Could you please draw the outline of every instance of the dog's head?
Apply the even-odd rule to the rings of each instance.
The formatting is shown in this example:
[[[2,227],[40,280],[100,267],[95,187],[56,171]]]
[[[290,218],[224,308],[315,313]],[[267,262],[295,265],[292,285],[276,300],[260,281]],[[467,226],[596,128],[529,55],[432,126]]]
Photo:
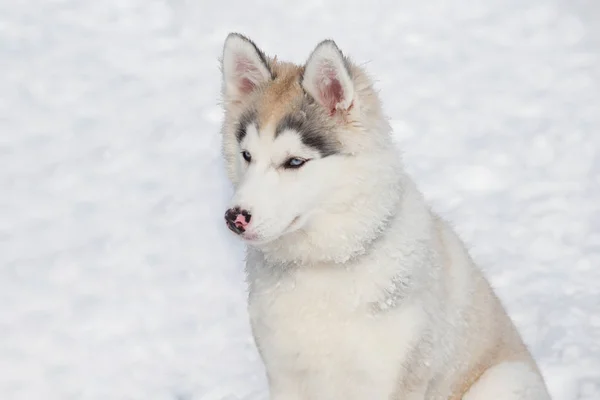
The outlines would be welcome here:
[[[316,259],[342,259],[366,238],[373,236],[397,201],[397,155],[390,140],[389,127],[381,111],[379,100],[364,72],[345,57],[333,41],[320,42],[304,66],[281,62],[267,57],[252,41],[239,34],[230,34],[225,41],[222,60],[223,98],[226,115],[223,126],[223,149],[229,176],[237,190],[224,217],[228,227],[250,244],[278,254],[278,258],[307,261],[319,255]]]

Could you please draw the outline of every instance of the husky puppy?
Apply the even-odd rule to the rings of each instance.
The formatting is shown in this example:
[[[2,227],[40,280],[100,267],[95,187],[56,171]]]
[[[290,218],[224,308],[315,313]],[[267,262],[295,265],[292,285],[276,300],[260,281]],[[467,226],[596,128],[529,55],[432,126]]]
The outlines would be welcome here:
[[[550,399],[542,376],[505,310],[460,240],[446,222],[432,212],[403,168],[377,93],[365,71],[349,60],[330,39],[319,43],[303,66],[267,57],[250,39],[232,32],[225,41],[222,60],[224,120],[222,128],[223,154],[235,194],[225,216],[227,227],[247,243],[247,277],[249,288],[249,312],[253,335],[266,369],[272,400],[359,400],[450,399],[481,400]]]

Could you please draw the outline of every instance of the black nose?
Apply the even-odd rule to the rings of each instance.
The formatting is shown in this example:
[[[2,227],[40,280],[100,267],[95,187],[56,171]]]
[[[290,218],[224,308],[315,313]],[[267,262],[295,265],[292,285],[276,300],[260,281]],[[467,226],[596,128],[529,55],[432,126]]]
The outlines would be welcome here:
[[[238,234],[245,232],[247,225],[250,223],[251,215],[247,210],[243,210],[237,207],[227,210],[224,217],[227,225],[230,230]]]

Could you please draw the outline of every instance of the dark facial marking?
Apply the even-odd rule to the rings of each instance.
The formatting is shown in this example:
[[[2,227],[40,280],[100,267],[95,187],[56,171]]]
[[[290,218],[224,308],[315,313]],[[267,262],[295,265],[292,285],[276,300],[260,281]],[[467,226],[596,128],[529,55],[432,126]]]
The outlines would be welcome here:
[[[256,123],[257,119],[257,115],[255,110],[251,109],[244,112],[239,119],[237,124],[236,131],[236,137],[239,143],[243,140],[246,135],[246,130],[249,124]]]
[[[295,113],[286,115],[279,123],[275,132],[276,137],[287,129],[295,131],[299,134],[303,144],[316,150],[320,153],[322,157],[326,157],[338,153],[338,149],[332,136],[327,135],[327,127],[321,126],[317,121],[309,119],[306,113]]]

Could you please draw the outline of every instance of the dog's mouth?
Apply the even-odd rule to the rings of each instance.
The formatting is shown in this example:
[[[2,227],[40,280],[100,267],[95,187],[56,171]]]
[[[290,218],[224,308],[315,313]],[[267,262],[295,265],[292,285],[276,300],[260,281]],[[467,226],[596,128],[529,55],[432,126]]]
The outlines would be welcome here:
[[[253,232],[252,230],[243,231],[240,235],[243,240],[252,245],[260,245],[267,244],[274,241],[283,236],[291,231],[295,230],[296,226],[300,220],[302,216],[298,215],[291,221],[281,233],[275,236],[269,237],[265,237]]]
[[[295,223],[296,224],[300,219],[300,215],[296,216],[288,226],[286,229],[286,231],[293,227]]]

